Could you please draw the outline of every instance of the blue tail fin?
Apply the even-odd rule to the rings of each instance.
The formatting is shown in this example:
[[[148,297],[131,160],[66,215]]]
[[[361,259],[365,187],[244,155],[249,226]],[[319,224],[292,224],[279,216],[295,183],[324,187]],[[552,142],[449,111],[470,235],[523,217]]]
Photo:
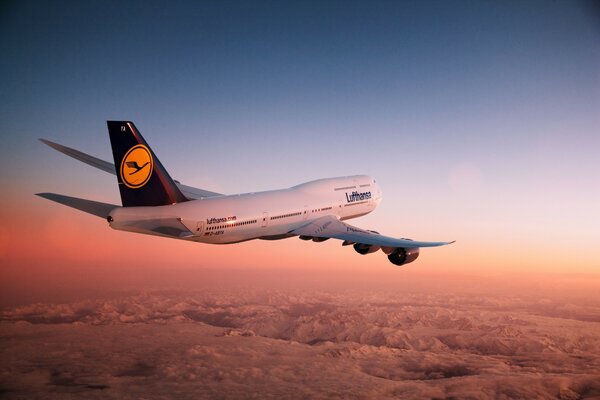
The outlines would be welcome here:
[[[167,205],[190,200],[184,196],[133,123],[129,121],[107,121],[108,128],[115,164],[122,203],[124,207],[145,206],[154,206]]]

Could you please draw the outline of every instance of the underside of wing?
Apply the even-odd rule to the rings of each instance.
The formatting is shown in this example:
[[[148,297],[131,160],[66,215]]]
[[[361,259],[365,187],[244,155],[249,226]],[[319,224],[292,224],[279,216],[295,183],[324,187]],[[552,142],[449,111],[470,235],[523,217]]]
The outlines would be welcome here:
[[[326,216],[309,222],[305,225],[293,231],[294,234],[316,238],[333,238],[346,241],[350,244],[358,243],[363,244],[384,247],[399,247],[408,248],[441,246],[453,243],[454,242],[433,242],[415,241],[408,239],[401,239],[385,236],[373,231],[366,230],[358,228],[343,222],[333,216]]]
[[[42,142],[52,148],[77,160],[116,176],[115,164],[111,163],[69,147],[44,139],[38,139]],[[174,181],[183,194],[190,199],[197,199],[210,197],[221,196],[222,194],[206,190],[185,185],[177,181]]]
[[[319,242],[332,238],[336,239],[343,240],[342,245],[352,245],[355,251],[363,255],[375,252],[381,249],[388,257],[389,261],[396,265],[403,265],[413,261],[419,256],[419,248],[424,247],[433,247],[447,245],[455,242],[432,242],[416,241],[408,239],[388,237],[373,231],[366,230],[344,223],[334,216],[326,216],[309,222],[289,233],[299,235],[301,239]]]

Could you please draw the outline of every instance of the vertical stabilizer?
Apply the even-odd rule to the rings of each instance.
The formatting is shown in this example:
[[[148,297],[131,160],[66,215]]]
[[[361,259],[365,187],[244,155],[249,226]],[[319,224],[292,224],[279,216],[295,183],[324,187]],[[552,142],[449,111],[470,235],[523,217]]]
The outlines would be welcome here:
[[[121,198],[124,207],[145,206],[155,206],[166,205],[188,201],[176,185],[152,150],[131,121],[107,121]]]

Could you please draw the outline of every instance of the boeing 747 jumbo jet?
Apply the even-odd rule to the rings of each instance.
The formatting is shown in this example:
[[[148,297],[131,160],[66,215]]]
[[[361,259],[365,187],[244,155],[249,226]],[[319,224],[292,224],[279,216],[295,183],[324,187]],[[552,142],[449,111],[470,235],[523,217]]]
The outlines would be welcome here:
[[[106,219],[110,227],[114,229],[211,244],[230,244],[254,239],[275,240],[297,236],[301,239],[321,242],[332,238],[342,240],[342,246],[352,245],[356,252],[363,255],[382,250],[393,264],[400,266],[414,261],[419,256],[419,248],[441,246],[454,242],[423,242],[384,236],[374,231],[357,228],[342,221],[365,215],[373,211],[381,201],[382,194],[374,178],[362,175],[316,180],[285,189],[254,193],[226,195],[184,185],[172,179],[133,123],[126,121],[107,121],[108,128],[115,164],[110,163],[68,147],[40,138],[45,144],[80,161],[117,176],[122,206],[82,199],[51,193],[37,193],[42,197]]]

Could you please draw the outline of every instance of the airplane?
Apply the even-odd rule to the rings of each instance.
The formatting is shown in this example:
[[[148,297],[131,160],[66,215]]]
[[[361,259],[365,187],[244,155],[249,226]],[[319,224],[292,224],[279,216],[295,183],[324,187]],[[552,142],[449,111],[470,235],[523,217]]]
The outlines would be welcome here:
[[[255,239],[276,240],[293,237],[320,243],[329,239],[342,240],[342,246],[352,246],[357,253],[363,255],[382,250],[392,264],[400,266],[417,260],[420,248],[448,245],[455,242],[428,242],[384,236],[375,231],[363,229],[347,224],[345,220],[360,217],[373,211],[381,203],[382,193],[375,179],[366,175],[359,175],[315,180],[288,188],[262,192],[227,195],[185,185],[172,179],[132,121],[107,121],[108,130],[115,164],[45,139],[39,140],[52,148],[82,162],[117,176],[122,206],[51,193],[37,193],[36,195],[105,219],[113,229],[210,244],[231,244]]]

